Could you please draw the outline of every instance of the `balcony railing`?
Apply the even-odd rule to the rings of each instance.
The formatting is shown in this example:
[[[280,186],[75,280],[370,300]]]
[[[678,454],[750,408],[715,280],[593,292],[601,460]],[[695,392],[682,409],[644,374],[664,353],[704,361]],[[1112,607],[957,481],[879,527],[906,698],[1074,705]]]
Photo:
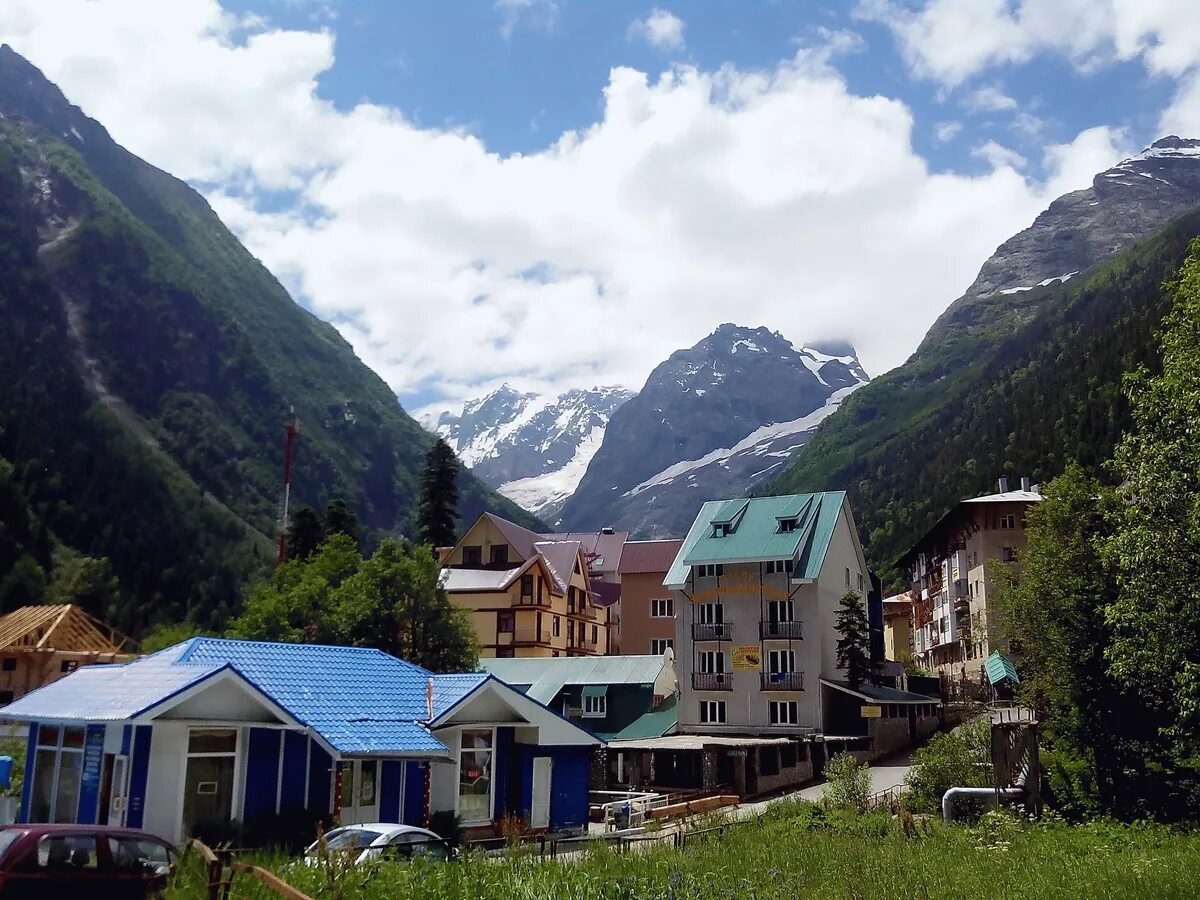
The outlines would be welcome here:
[[[516,602],[520,605],[549,606],[550,602],[549,595],[544,593],[540,599],[533,595],[520,595]]]
[[[730,640],[732,627],[730,623],[692,623],[692,634],[693,640],[702,641],[723,641]]]
[[[761,621],[760,626],[760,635],[762,639],[785,639],[790,640],[803,638],[803,623],[799,621]]]
[[[732,674],[727,672],[711,673],[694,672],[692,678],[692,685],[694,690],[715,691],[732,691]]]
[[[766,691],[804,691],[804,672],[769,673],[765,672],[761,674],[761,690]]]

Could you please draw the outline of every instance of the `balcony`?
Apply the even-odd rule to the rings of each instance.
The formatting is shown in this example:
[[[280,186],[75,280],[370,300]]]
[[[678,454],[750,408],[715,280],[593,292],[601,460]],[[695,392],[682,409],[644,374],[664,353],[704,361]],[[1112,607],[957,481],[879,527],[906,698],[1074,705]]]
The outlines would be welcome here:
[[[761,673],[761,691],[804,691],[804,672],[795,672],[773,673]]]
[[[510,636],[512,645],[533,644],[549,644],[551,640],[551,633],[548,627],[539,628],[526,626],[519,627],[513,632],[503,632],[498,635],[498,643],[505,644],[505,635]]]
[[[696,641],[727,641],[731,639],[732,628],[731,623],[692,623],[692,638]]]
[[[798,640],[803,638],[803,623],[799,621],[760,621],[760,637],[764,640]]]
[[[708,673],[694,672],[692,678],[692,685],[694,690],[709,691],[732,691],[732,674],[726,672]]]
[[[541,606],[546,607],[550,606],[550,600],[549,595],[544,593],[540,600],[534,595],[521,595],[517,598],[516,603],[523,606]]]

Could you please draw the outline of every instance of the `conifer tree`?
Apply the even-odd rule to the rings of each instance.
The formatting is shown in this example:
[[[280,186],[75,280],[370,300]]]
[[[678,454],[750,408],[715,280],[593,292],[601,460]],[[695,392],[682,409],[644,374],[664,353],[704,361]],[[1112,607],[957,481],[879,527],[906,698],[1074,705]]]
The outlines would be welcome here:
[[[454,544],[456,540],[455,522],[459,497],[458,479],[459,464],[452,450],[445,441],[439,438],[427,456],[422,476],[417,517],[417,537],[419,542],[435,548]]]
[[[358,541],[358,522],[356,514],[343,499],[337,498],[329,502],[324,513],[323,520],[324,536],[328,538],[336,534],[344,534]]]
[[[292,560],[303,560],[313,555],[325,539],[325,532],[321,519],[313,508],[307,506],[298,510],[289,522],[286,535],[287,559]]]
[[[860,595],[850,590],[841,599],[835,625],[835,629],[839,636],[836,646],[836,662],[838,667],[845,670],[847,681],[853,690],[873,677],[873,664],[870,654],[870,632],[868,618]]]

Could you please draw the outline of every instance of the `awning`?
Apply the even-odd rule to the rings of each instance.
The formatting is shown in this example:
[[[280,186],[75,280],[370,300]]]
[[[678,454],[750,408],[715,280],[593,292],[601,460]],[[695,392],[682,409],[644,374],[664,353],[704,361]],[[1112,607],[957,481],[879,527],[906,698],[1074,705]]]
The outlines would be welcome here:
[[[605,697],[608,689],[608,685],[584,685],[581,692],[581,697],[585,698],[590,697]]]

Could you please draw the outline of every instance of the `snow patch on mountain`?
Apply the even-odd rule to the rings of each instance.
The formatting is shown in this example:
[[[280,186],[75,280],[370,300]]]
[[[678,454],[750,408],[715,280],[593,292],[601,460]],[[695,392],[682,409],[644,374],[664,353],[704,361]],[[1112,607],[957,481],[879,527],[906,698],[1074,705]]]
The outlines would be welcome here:
[[[498,486],[498,492],[527,510],[533,512],[552,524],[555,516],[577,487],[587,469],[588,464],[602,443],[605,429],[603,425],[592,426],[587,436],[580,441],[572,458],[562,467],[543,474],[510,481]]]

